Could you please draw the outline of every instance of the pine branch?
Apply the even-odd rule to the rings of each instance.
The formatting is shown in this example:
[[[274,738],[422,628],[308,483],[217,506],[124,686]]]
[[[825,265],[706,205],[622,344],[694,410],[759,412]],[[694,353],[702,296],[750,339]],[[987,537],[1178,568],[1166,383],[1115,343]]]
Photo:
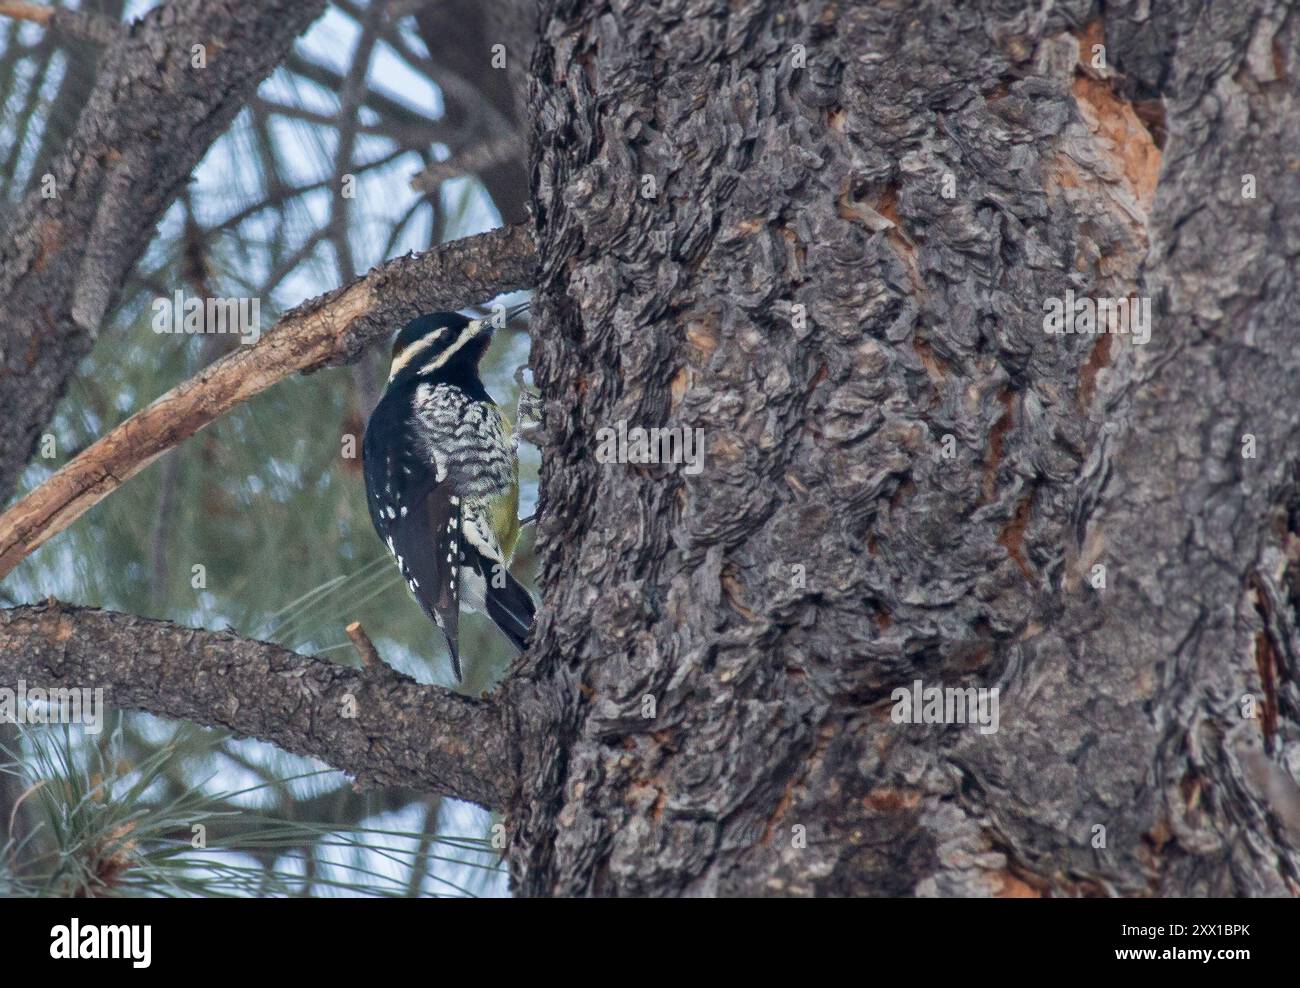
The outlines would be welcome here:
[[[439,687],[424,686],[384,665],[357,670],[227,632],[206,631],[121,613],[72,606],[53,601],[0,611],[0,683],[26,682],[29,688],[104,688],[105,703],[228,730],[275,744],[283,750],[319,759],[353,776],[361,786],[398,786],[464,799],[491,809],[503,809],[514,785],[513,737],[507,725],[521,720],[503,700],[470,698]]]
[[[438,309],[452,310],[534,283],[535,255],[530,231],[522,225],[455,241],[424,253],[390,260],[348,285],[311,300],[290,311],[253,346],[241,346],[176,387],[96,441],[0,517],[0,580],[30,553],[161,455],[232,409],[292,374],[354,361],[368,347],[420,313]]]

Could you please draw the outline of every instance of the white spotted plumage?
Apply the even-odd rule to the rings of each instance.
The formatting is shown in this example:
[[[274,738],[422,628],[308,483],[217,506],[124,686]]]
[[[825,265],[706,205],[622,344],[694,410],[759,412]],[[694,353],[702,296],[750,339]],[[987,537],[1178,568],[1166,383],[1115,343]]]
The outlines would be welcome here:
[[[402,330],[396,343],[389,386],[368,423],[363,448],[372,523],[397,563],[407,587],[446,636],[456,676],[460,675],[457,641],[459,608],[484,609],[517,648],[523,649],[535,606],[529,594],[506,570],[500,584],[496,576],[509,561],[517,535],[518,470],[517,444],[511,428],[478,379],[477,365],[491,335],[485,325],[451,313],[438,313],[415,320]]]

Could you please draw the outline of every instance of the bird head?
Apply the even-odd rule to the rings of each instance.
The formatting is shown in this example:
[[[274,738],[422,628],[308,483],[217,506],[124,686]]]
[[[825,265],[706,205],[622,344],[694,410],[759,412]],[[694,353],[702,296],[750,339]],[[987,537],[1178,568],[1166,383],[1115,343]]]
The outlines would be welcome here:
[[[527,302],[506,310],[505,319],[494,317],[471,319],[454,312],[437,312],[421,316],[409,322],[397,335],[394,341],[389,381],[404,372],[420,376],[431,374],[442,369],[458,368],[475,371],[499,324],[528,308]]]

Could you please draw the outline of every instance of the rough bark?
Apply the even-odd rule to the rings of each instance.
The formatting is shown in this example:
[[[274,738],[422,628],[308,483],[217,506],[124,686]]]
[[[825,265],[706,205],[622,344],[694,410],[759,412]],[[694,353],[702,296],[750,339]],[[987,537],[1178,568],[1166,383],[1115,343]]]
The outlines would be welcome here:
[[[360,786],[399,785],[430,793],[452,794],[490,808],[502,808],[514,784],[513,744],[506,729],[507,712],[494,703],[419,684],[381,664],[358,670],[230,633],[198,630],[126,614],[48,603],[0,611],[0,682],[12,690],[21,679],[28,689],[105,689],[105,702],[115,708],[140,710],[260,738],[290,752],[316,757],[351,774]]]
[[[534,62],[534,203],[541,271],[533,366],[547,404],[538,534],[546,601],[524,676],[548,721],[545,750],[524,752],[513,815],[512,874],[521,894],[1277,894],[1295,890],[1300,851],[1297,472],[1296,224],[1300,21],[1284,2],[1146,4],[1062,2],[1053,5],[686,0],[672,5],[552,0]],[[1001,687],[1001,731],[892,723],[891,691],[919,679],[927,685]],[[1153,340],[1045,334],[1044,301],[1070,289],[1087,296],[1152,296]],[[597,463],[597,431],[618,424],[704,429],[705,470]],[[1257,176],[1259,199],[1242,199],[1243,172]],[[1240,699],[1249,693],[1264,713],[1243,720]],[[1243,434],[1256,436],[1259,458],[1242,459]],[[1108,46],[1105,67],[1090,64],[1094,43]],[[1090,584],[1097,563],[1108,568],[1104,590]]]
[[[298,34],[323,10],[325,0],[168,0],[122,31],[100,62],[98,79],[70,141],[51,169],[58,197],[44,198],[36,187],[6,226],[0,252],[0,404],[7,412],[7,426],[0,434],[0,501],[6,500],[78,362],[86,355],[127,274],[147,245],[157,223],[213,140],[223,132],[262,79],[284,58]],[[206,68],[192,67],[192,45],[206,46]],[[51,27],[67,26],[72,20],[55,19]]]

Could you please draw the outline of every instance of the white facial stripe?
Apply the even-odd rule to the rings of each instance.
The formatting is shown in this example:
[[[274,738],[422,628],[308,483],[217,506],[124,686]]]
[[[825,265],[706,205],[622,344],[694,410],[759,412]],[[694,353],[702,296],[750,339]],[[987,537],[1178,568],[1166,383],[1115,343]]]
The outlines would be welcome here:
[[[389,379],[390,381],[421,352],[433,345],[446,332],[445,327],[440,329],[406,348],[394,357],[391,366]]]
[[[480,332],[483,327],[481,320],[472,320],[461,332],[456,340],[429,363],[420,369],[419,374],[424,375],[435,371],[447,363],[461,347]]]
[[[418,370],[420,375],[431,373],[444,366],[459,349],[483,330],[485,324],[480,320],[472,320],[461,331],[458,337],[432,361]],[[393,380],[401,370],[411,363],[416,357],[442,338],[447,331],[445,326],[405,349],[393,360],[390,371],[389,380]]]

